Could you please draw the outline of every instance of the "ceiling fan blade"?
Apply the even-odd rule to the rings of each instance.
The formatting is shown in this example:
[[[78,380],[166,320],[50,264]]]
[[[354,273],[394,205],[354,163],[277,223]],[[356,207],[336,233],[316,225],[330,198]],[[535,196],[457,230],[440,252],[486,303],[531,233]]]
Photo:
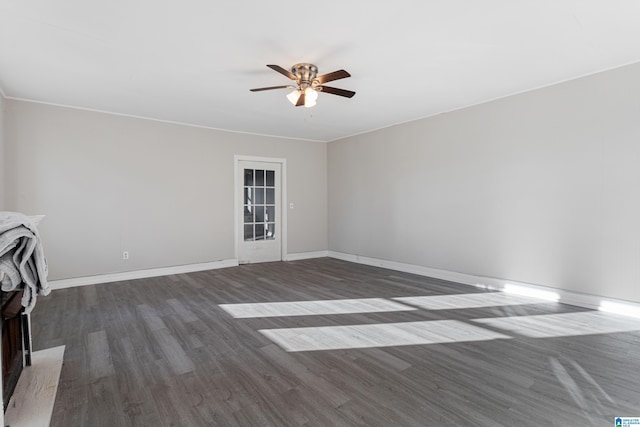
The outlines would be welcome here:
[[[322,92],[324,92],[349,98],[352,98],[356,93],[356,92],[348,90],[333,87],[325,86],[318,86],[320,87]]]
[[[323,84],[332,81],[349,77],[351,76],[347,71],[343,70],[338,70],[333,72],[316,77],[314,80],[318,81],[319,84]]]
[[[284,86],[280,86],[266,87],[250,89],[251,92],[257,92],[261,91],[277,89],[294,88],[293,86],[289,85],[282,85]]]
[[[305,97],[306,99],[305,93],[306,92],[302,91],[300,97],[299,96],[297,103],[295,104],[296,108],[297,106],[301,106],[305,104]]]
[[[296,80],[296,76],[294,74],[287,70],[277,65],[267,65],[267,66],[275,71],[280,73],[292,80]]]

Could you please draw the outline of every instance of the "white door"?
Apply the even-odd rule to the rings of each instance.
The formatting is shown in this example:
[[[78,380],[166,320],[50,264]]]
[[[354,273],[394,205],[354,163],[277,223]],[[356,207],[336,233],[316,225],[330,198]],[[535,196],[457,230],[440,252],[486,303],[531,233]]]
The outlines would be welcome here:
[[[252,263],[278,261],[282,259],[282,234],[281,179],[281,164],[277,163],[249,161],[239,161],[237,171],[238,175],[237,179],[239,195],[238,199],[240,205],[236,211],[239,217],[238,244],[238,263]]]

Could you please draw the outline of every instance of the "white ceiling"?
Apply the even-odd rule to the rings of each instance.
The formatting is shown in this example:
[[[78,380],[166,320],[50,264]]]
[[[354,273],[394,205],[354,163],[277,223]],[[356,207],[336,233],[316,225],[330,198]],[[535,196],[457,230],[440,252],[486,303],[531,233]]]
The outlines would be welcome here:
[[[0,0],[0,85],[6,96],[242,132],[326,141],[444,112],[623,65],[640,61],[640,0],[461,0],[325,1],[317,4],[286,0],[257,1],[145,0]],[[297,62],[314,62],[322,74],[344,68],[353,76],[329,84],[358,92],[352,100],[321,93],[316,108],[293,107],[286,98],[287,90],[250,93],[249,88],[288,84],[290,80],[264,66],[275,63],[288,69]]]

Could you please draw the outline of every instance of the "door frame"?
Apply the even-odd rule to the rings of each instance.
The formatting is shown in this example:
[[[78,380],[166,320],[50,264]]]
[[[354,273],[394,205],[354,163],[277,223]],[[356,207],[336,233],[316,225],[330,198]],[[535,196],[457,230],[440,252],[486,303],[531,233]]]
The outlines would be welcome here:
[[[270,163],[275,163],[280,164],[281,170],[281,192],[281,226],[281,260],[286,261],[288,257],[287,246],[287,213],[288,209],[287,198],[287,184],[286,158],[276,158],[256,156],[238,155],[234,155],[234,186],[233,190],[234,194],[234,255],[237,262],[238,256],[241,219],[240,198],[238,175],[240,167],[239,163],[242,161]]]

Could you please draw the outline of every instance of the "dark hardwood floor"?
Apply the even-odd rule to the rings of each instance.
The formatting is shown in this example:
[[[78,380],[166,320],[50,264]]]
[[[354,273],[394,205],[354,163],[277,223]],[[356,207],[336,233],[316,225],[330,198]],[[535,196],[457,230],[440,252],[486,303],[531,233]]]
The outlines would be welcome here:
[[[503,294],[485,293],[477,288],[325,258],[297,262],[248,265],[226,269],[58,290],[39,300],[32,317],[35,350],[66,344],[65,357],[51,426],[445,426],[612,426],[614,416],[640,416],[640,321],[552,302],[503,298]],[[301,302],[366,299],[339,303],[305,303]],[[236,305],[288,301],[299,304]]]

